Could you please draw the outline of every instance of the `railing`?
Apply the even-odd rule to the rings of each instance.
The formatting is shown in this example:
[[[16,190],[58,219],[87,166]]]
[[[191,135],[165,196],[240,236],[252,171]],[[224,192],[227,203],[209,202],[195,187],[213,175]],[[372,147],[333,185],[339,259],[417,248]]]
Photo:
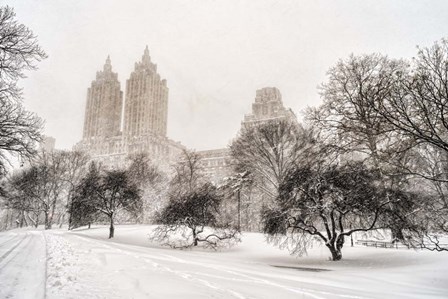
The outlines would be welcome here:
[[[402,244],[400,244],[397,242],[394,243],[386,241],[366,240],[358,240],[355,242],[357,245],[361,245],[369,247],[384,248],[397,248],[395,249],[402,248],[409,248],[409,247]]]
[[[432,243],[416,244],[414,246],[401,243],[401,242],[380,241],[374,240],[356,240],[355,244],[364,246],[368,247],[383,248],[407,249],[423,249],[425,248],[431,250],[436,250],[435,247],[446,248],[448,248],[448,244],[446,243],[442,244],[438,243],[436,244]]]

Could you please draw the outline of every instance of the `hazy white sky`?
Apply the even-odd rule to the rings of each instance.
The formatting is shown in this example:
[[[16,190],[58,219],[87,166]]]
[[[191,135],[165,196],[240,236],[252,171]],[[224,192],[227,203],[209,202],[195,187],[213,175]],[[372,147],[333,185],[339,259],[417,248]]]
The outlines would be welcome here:
[[[56,0],[0,1],[14,7],[19,21],[33,30],[50,58],[39,64],[39,70],[28,74],[21,84],[24,88],[26,106],[46,120],[45,134],[55,137],[57,148],[70,148],[81,138],[87,89],[109,53],[114,71],[118,73],[124,91],[125,83],[136,61],[141,59],[145,45],[149,45],[151,58],[158,66],[159,74],[168,81],[169,95],[168,136],[173,139],[198,150],[224,147],[234,137],[245,114],[250,112],[256,89],[273,85],[281,90],[285,106],[292,108],[298,115],[304,107],[320,104],[317,86],[326,80],[326,72],[338,59],[347,57],[351,53],[357,54],[379,52],[394,57],[412,57],[416,52],[416,45],[429,46],[435,41],[448,36],[448,1],[392,1],[388,0],[314,1],[235,0],[209,1],[182,0],[176,1],[128,0],[124,1]]]

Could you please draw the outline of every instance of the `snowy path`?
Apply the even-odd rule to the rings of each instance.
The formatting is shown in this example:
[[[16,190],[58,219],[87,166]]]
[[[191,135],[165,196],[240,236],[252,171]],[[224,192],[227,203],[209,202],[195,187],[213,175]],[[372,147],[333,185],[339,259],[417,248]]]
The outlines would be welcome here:
[[[446,298],[448,288],[445,270],[448,263],[447,255],[426,252],[379,250],[362,248],[347,248],[347,258],[342,262],[334,263],[325,260],[326,251],[315,250],[315,257],[296,259],[289,256],[284,252],[265,244],[260,234],[247,234],[243,243],[231,250],[216,252],[196,250],[175,250],[156,247],[148,243],[147,234],[151,228],[147,226],[123,226],[117,228],[117,237],[113,240],[106,239],[107,229],[103,227],[72,232],[62,230],[46,231],[19,231],[0,234],[0,298],[216,298],[382,298]],[[320,269],[330,271],[308,271],[309,268]]]
[[[238,262],[234,264],[201,257],[201,253],[175,251],[174,254],[166,254],[171,250],[159,249],[152,249],[92,239],[74,235],[62,234],[48,236],[50,256],[52,250],[56,249],[60,254],[55,259],[60,259],[53,264],[49,262],[49,273],[58,273],[56,277],[49,276],[49,283],[48,298],[68,297],[79,298],[83,297],[96,298],[241,298],[272,298],[273,294],[279,298],[335,298],[331,294],[320,290],[320,286],[307,283],[297,283],[293,276],[289,277],[281,277],[269,268],[260,272],[251,265],[249,270]],[[352,292],[348,295],[341,294],[340,298],[361,298]],[[52,267],[59,267],[55,272]],[[73,272],[78,274],[75,279]],[[66,267],[56,266],[62,264]]]
[[[0,298],[45,298],[46,261],[46,254],[45,239],[43,233],[38,231],[28,231],[30,232],[12,233],[6,233],[0,234]]]

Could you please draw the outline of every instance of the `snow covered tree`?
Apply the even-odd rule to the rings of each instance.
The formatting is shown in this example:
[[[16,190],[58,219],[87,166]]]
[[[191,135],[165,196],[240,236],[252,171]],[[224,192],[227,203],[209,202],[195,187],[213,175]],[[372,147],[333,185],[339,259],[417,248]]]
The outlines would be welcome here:
[[[94,162],[90,162],[88,171],[78,184],[75,186],[70,198],[70,203],[68,211],[70,216],[69,219],[69,230],[82,226],[88,225],[90,229],[91,224],[99,219],[100,213],[96,207],[98,200],[96,193],[99,188],[100,175],[100,171]]]
[[[402,162],[403,153],[414,146],[412,140],[400,138],[377,110],[371,106],[369,102],[379,102],[391,96],[399,81],[399,74],[406,70],[407,65],[404,61],[391,59],[379,54],[357,56],[352,55],[345,60],[341,60],[328,71],[328,81],[321,86],[321,95],[323,99],[323,104],[317,108],[308,110],[308,119],[328,137],[325,142],[333,147],[341,158],[361,160],[369,164],[378,171],[381,176],[380,183],[389,188],[401,184],[400,180],[407,180],[404,175],[398,176],[399,169],[390,162]],[[394,239],[404,239],[400,221],[394,221],[390,219],[389,225]]]
[[[299,166],[291,170],[280,188],[280,194],[277,200],[277,206],[268,208],[263,212],[264,232],[270,236],[269,240],[282,246],[292,245],[292,253],[301,254],[313,243],[310,236],[323,242],[331,253],[332,260],[336,261],[342,259],[342,249],[345,242],[345,238],[356,232],[365,232],[384,227],[380,219],[389,215],[388,206],[391,202],[402,205],[413,205],[412,198],[410,194],[394,190],[385,190],[378,183],[379,175],[377,171],[368,169],[361,162],[353,163],[326,165],[320,162],[313,167],[307,166],[303,167]]]
[[[142,211],[138,217],[137,221],[146,223],[155,221],[154,217],[157,212],[160,212],[165,202],[168,185],[167,187],[169,181],[165,174],[154,164],[152,162],[148,153],[143,152],[130,155],[128,158],[130,164],[127,169],[127,171],[130,181],[134,183],[142,192],[142,198],[143,202],[142,207]]]
[[[170,197],[179,197],[185,194],[191,193],[198,187],[205,182],[203,174],[203,169],[201,165],[201,161],[200,157],[196,152],[192,151],[184,150],[179,160],[173,167],[173,173],[171,181],[170,179],[169,194]]]
[[[27,168],[15,173],[6,181],[4,199],[5,197],[5,207],[18,211],[19,226],[27,225],[29,220],[36,229],[39,223],[39,217],[42,212],[41,202],[35,198],[35,194],[32,189],[37,187],[36,183],[37,183],[34,170],[31,168]]]
[[[448,99],[448,39],[444,39],[435,43],[431,47],[419,48],[417,55],[410,63],[406,71],[398,73],[399,83],[393,91],[390,96],[380,101],[369,101],[370,107],[382,116],[385,122],[404,138],[413,140],[419,147],[412,151],[420,153],[420,163],[413,162],[404,169],[411,176],[418,176],[428,181],[431,189],[435,189],[431,200],[424,207],[428,210],[420,215],[427,215],[422,221],[427,223],[426,237],[413,239],[414,244],[424,247],[432,243],[438,251],[444,251],[437,239],[436,235],[440,233],[446,234],[448,230],[448,222],[446,216],[448,212],[448,205],[446,200],[448,185],[448,174],[446,166],[446,158],[448,154],[448,123],[447,119]],[[423,239],[428,243],[424,244]]]
[[[306,160],[308,155],[313,151],[314,145],[314,136],[312,131],[304,128],[296,122],[291,120],[280,120],[278,121],[271,121],[245,128],[241,131],[239,135],[232,143],[230,147],[235,164],[235,171],[239,173],[249,172],[251,176],[252,185],[250,190],[251,194],[244,193],[246,197],[251,199],[251,210],[256,210],[253,221],[260,222],[260,212],[263,206],[267,205],[271,205],[274,200],[278,196],[279,188],[285,178],[289,168],[293,165]]]
[[[230,246],[238,241],[238,231],[227,224],[219,223],[219,209],[222,197],[214,186],[206,182],[205,184],[189,193],[185,194],[178,198],[171,198],[168,204],[163,210],[158,219],[159,226],[152,233],[152,240],[176,248],[185,248],[197,246],[201,243],[206,247],[215,249],[222,246]]]
[[[308,116],[318,127],[326,131],[327,135],[334,137],[333,144],[338,147],[341,158],[354,158],[365,161],[378,170],[381,176],[380,182],[384,188],[395,189],[400,188],[404,192],[416,182],[437,191],[431,193],[431,197],[424,197],[426,202],[420,201],[422,197],[416,198],[420,212],[413,214],[413,219],[405,217],[401,206],[395,206],[396,211],[392,214],[397,218],[387,218],[387,225],[391,229],[393,239],[408,243],[411,239],[415,245],[416,240],[405,230],[417,216],[422,217],[421,222],[432,219],[434,225],[426,225],[434,228],[434,233],[446,226],[444,216],[448,208],[440,192],[447,188],[441,185],[448,184],[446,173],[440,162],[423,161],[430,158],[437,149],[445,153],[448,149],[446,138],[448,132],[444,114],[448,104],[447,83],[448,85],[448,40],[442,40],[431,47],[419,49],[417,56],[410,61],[392,59],[378,54],[355,56],[340,61],[328,71],[329,79],[321,88],[324,103],[318,109],[310,110]],[[416,177],[428,180],[426,183]],[[437,167],[427,167],[437,163]],[[395,204],[388,205],[393,209]]]
[[[44,214],[45,220],[44,218],[45,229],[51,229],[53,221],[53,217],[58,199],[60,190],[59,186],[59,182],[55,177],[60,174],[57,170],[60,168],[58,166],[54,166],[42,164],[36,164],[24,170],[23,173],[14,183],[15,188],[20,188],[24,200],[30,202],[29,207],[33,207],[37,217],[41,212]]]
[[[70,207],[70,200],[77,184],[79,183],[81,179],[85,174],[87,170],[89,159],[88,155],[83,152],[79,151],[58,151],[62,157],[63,161],[63,170],[62,174],[59,178],[62,182],[61,188],[63,189],[62,196],[59,203],[57,219],[60,228],[64,222],[65,224],[65,217]]]
[[[62,215],[66,212],[67,204],[67,195],[71,192],[72,184],[70,180],[74,179],[72,172],[76,170],[72,168],[72,152],[62,151],[42,151],[32,160],[31,164],[36,177],[34,184],[37,184],[36,188],[32,190],[37,192],[35,198],[40,201],[45,218],[45,229],[51,229],[53,224],[58,217],[58,215]],[[78,167],[85,166],[81,163],[78,163]]]
[[[91,219],[93,213],[99,212],[105,215],[108,219],[110,224],[109,231],[109,238],[114,238],[114,221],[116,216],[123,210],[136,215],[141,211],[142,202],[139,190],[136,185],[131,182],[126,171],[122,170],[107,170],[99,171],[95,164],[91,164],[88,172],[76,189],[76,196],[72,199],[71,208],[71,212],[76,219]]]
[[[237,230],[232,227],[228,224],[220,221],[220,206],[223,198],[215,186],[210,183],[202,176],[200,159],[198,155],[193,152],[185,151],[179,162],[174,167],[174,176],[170,183],[169,197],[167,206],[161,212],[157,218],[158,227],[154,229],[151,235],[151,240],[176,248],[185,248],[197,246],[201,243],[206,247],[210,247],[215,249],[221,246],[230,246],[239,240]]]
[[[236,170],[241,172],[248,171],[252,176],[254,180],[254,185],[271,199],[277,198],[278,193],[278,189],[286,175],[289,167],[305,157],[307,151],[313,145],[313,138],[311,132],[302,128],[298,123],[286,120],[269,122],[244,129],[238,138],[232,142],[231,146],[232,156],[236,162]]]
[[[237,205],[237,231],[241,231],[242,198],[243,194],[245,188],[250,188],[252,184],[252,180],[248,171],[245,171],[226,178],[224,180],[224,185],[220,186],[220,189],[227,191],[226,193],[230,194],[231,197],[234,196],[236,197]]]

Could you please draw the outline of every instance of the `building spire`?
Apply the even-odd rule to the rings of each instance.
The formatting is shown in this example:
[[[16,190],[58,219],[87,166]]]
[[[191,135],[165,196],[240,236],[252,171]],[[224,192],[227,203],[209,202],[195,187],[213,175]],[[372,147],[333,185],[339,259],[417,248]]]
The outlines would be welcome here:
[[[108,55],[103,69],[105,72],[108,71],[110,71],[108,72],[112,71],[112,69],[110,55]]]
[[[142,62],[144,63],[148,63],[150,62],[150,58],[148,45],[146,45],[143,56],[142,57]]]

